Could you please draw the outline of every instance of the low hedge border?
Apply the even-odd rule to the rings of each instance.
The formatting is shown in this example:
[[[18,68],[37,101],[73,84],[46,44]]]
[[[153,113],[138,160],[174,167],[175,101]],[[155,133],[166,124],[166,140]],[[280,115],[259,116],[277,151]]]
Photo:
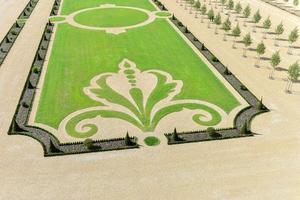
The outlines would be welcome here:
[[[137,143],[137,138],[133,137],[118,138],[114,138],[106,140],[98,140],[92,141],[93,145],[93,148],[88,148],[83,142],[65,143],[60,143],[58,139],[54,135],[49,132],[38,127],[30,126],[28,125],[28,121],[30,114],[32,104],[35,96],[35,92],[41,73],[49,45],[53,30],[54,25],[49,21],[46,26],[43,34],[30,71],[25,85],[9,130],[9,135],[23,135],[31,137],[38,141],[42,145],[44,152],[44,156],[54,156],[63,155],[78,154],[82,153],[106,151],[139,148],[139,146]]]
[[[0,66],[2,65],[10,50],[13,45],[18,37],[25,24],[26,23],[22,21],[29,18],[36,5],[38,1],[39,0],[30,0],[21,13],[18,17],[17,21],[15,22],[9,30],[6,35],[3,39],[0,44]]]
[[[18,19],[28,19],[33,11],[38,2],[38,0],[30,0],[19,16]]]
[[[50,16],[54,16],[58,14],[60,6],[61,6],[61,0],[55,0],[51,11]]]
[[[208,134],[206,130],[190,131],[186,132],[176,133],[180,139],[178,140],[174,140],[173,133],[165,133],[166,138],[167,137],[169,145],[176,144],[205,141],[225,139],[245,137],[253,136],[256,134],[251,132],[251,122],[254,117],[262,113],[268,112],[269,110],[266,106],[262,104],[262,110],[257,109],[258,103],[262,103],[252,92],[248,90],[246,86],[233,74],[229,70],[226,66],[224,66],[220,60],[214,55],[211,52],[205,45],[206,44],[200,42],[199,39],[194,36],[188,28],[173,15],[170,20],[177,28],[198,50],[212,65],[248,103],[249,107],[244,108],[237,114],[235,118],[233,127],[222,129],[217,129],[216,132],[220,137],[212,137]],[[157,0],[153,0],[159,9],[164,10],[168,10],[162,3]],[[248,133],[241,133],[245,125]]]

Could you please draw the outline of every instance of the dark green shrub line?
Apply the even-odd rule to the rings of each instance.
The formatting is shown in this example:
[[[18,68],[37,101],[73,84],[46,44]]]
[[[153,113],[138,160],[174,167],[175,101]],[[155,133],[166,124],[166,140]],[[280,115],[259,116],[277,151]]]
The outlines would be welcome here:
[[[140,146],[137,143],[137,138],[133,137],[130,137],[128,133],[126,134],[124,138],[116,138],[101,140],[92,140],[90,139],[79,142],[67,143],[60,143],[58,139],[52,134],[47,131],[42,129],[38,127],[29,126],[28,121],[32,105],[35,95],[36,90],[36,86],[39,80],[49,45],[54,25],[49,21],[45,27],[39,46],[37,50],[36,55],[33,61],[31,69],[28,75],[27,81],[24,87],[14,116],[8,133],[10,135],[21,135],[28,136],[35,139],[42,145],[44,152],[44,156],[52,156],[65,155],[104,151],[119,150],[137,148]]]
[[[50,16],[54,16],[58,14],[61,3],[61,0],[55,0],[51,11]]]
[[[3,39],[0,44],[0,66],[2,65],[11,48],[15,42],[19,34],[24,26],[24,24],[17,21],[16,21],[9,30],[6,35]]]
[[[21,13],[18,18],[19,19],[28,19],[33,11],[38,2],[38,0],[30,0]]]
[[[256,96],[252,94],[245,85],[234,75],[230,71],[227,67],[222,64],[216,56],[212,54],[210,50],[193,35],[183,23],[178,20],[174,14],[170,19],[170,20],[190,41],[206,58],[215,68],[230,84],[249,104],[250,106],[243,109],[237,114],[234,120],[234,127],[231,128],[217,129],[210,127],[206,130],[196,131],[189,131],[180,133],[179,134],[175,128],[173,133],[166,133],[165,135],[168,140],[168,144],[178,144],[182,143],[215,140],[234,138],[241,137],[253,136],[254,135],[251,131],[251,120],[257,115],[269,111],[267,107],[263,104],[262,100],[258,100]]]
[[[25,24],[25,22],[21,22],[21,20],[25,19],[24,20],[29,18],[36,5],[38,1],[39,0],[30,0],[18,17],[17,21],[14,23],[6,35],[3,39],[0,44],[0,66],[2,65],[11,48],[15,42],[19,35]]]

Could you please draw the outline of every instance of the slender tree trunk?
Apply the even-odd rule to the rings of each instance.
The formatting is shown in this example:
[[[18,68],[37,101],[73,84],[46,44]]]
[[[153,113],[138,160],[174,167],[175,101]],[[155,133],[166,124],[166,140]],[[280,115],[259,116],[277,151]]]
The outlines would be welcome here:
[[[189,13],[192,14],[192,12],[193,6],[191,5]]]
[[[247,27],[246,20],[248,19],[246,18],[245,17],[244,24],[243,23],[244,27]]]
[[[278,46],[278,41],[279,37],[277,36],[275,36],[274,39],[274,46]]]
[[[293,44],[289,45],[288,52],[288,54],[292,55],[292,45]]]
[[[270,80],[271,79],[273,79],[273,75],[275,70],[273,67],[269,75]]]
[[[235,49],[236,47],[235,48],[236,39],[235,37],[233,41],[232,48]]]
[[[260,54],[259,56],[258,54],[257,59],[255,66],[258,67],[259,67],[260,61]]]
[[[188,4],[186,0],[185,3],[185,8],[183,9],[187,10],[187,6]]]
[[[216,25],[215,28],[215,34],[218,34],[218,25]]]
[[[292,86],[293,82],[292,81],[288,79],[287,82],[286,91],[287,93],[291,93],[292,89]]]
[[[243,57],[247,57],[246,53],[247,51],[246,47],[244,48],[243,49]]]
[[[289,80],[287,80],[287,83],[285,88],[285,92],[288,93],[289,89]]]
[[[204,15],[202,13],[201,18],[201,23],[205,22],[204,21]]]
[[[256,24],[254,24],[253,27],[253,32],[256,32]]]
[[[228,40],[226,38],[226,32],[224,32],[223,38],[223,42],[224,41]]]
[[[207,27],[210,28],[210,25],[211,21],[209,19]]]
[[[196,9],[195,14],[195,18],[198,18],[198,11]]]
[[[265,36],[267,35],[267,31],[265,31],[263,37],[264,39],[268,38]]]

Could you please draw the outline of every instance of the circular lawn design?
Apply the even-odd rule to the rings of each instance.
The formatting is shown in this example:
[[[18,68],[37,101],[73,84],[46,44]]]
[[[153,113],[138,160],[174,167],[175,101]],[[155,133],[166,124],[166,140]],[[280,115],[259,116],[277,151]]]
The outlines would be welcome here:
[[[115,7],[117,8],[111,8],[88,10],[84,12],[79,13],[75,15],[74,20],[78,23],[86,26],[97,27],[101,27],[105,28],[110,27],[125,27],[134,25],[139,24],[147,20],[150,17],[145,13],[135,9],[121,8]]]
[[[144,140],[145,144],[149,146],[156,146],[160,144],[160,141],[157,137],[153,136],[148,136],[150,137],[146,137]]]

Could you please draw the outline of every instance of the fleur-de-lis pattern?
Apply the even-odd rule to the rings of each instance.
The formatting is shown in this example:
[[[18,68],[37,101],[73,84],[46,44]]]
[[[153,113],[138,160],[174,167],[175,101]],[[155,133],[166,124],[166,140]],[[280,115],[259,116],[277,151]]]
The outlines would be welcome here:
[[[212,126],[220,123],[222,119],[221,115],[226,114],[223,110],[217,106],[204,101],[189,99],[175,100],[175,96],[181,92],[183,85],[182,80],[174,80],[169,73],[159,70],[150,70],[142,71],[138,69],[135,63],[127,59],[123,59],[119,64],[119,69],[118,73],[104,73],[96,76],[90,81],[90,85],[82,90],[88,97],[100,103],[98,107],[92,107],[80,110],[73,113],[66,117],[61,124],[59,129],[64,129],[71,137],[82,138],[89,137],[97,133],[100,128],[96,120],[90,120],[97,117],[100,120],[104,118],[123,120],[145,132],[153,132],[156,128],[161,120],[168,115],[177,112],[181,112],[186,109],[199,111],[200,112],[190,117],[193,122],[203,126]]]

